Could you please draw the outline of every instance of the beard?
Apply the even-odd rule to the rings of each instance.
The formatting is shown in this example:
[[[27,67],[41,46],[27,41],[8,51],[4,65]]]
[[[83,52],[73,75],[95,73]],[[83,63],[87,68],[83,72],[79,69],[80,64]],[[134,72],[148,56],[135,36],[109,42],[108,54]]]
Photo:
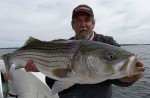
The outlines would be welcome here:
[[[89,34],[87,30],[84,30],[80,31],[80,32],[77,36],[76,35],[77,39],[81,40],[85,40],[89,39]]]

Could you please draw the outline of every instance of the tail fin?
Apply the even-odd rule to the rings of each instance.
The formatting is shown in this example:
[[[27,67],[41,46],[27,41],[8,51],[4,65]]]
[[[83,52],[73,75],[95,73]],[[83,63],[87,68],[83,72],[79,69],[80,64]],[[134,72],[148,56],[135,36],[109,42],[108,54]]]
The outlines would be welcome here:
[[[6,54],[5,53],[2,57],[3,60],[5,64],[7,75],[9,72],[9,70],[11,66],[10,59],[10,53]]]

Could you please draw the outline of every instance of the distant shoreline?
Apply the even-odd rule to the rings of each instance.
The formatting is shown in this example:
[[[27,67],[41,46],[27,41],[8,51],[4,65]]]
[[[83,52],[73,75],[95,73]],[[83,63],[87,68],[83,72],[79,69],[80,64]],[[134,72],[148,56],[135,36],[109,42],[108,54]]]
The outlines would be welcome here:
[[[20,47],[8,47],[6,48],[0,48],[1,49],[16,49]]]
[[[122,46],[130,46],[141,45],[150,45],[150,44],[119,44]]]

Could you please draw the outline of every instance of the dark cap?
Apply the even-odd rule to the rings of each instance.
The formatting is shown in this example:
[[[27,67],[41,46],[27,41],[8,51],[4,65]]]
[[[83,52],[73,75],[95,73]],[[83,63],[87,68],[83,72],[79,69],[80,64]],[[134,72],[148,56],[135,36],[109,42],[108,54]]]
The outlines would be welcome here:
[[[90,16],[94,18],[94,16],[92,8],[86,5],[81,5],[77,6],[73,11],[72,14],[72,18],[79,13],[82,12],[88,13]]]

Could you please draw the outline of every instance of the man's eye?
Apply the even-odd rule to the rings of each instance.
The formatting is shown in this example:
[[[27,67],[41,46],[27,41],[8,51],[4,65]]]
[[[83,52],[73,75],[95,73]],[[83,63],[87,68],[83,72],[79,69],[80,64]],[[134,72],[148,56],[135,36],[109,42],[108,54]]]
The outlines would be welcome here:
[[[77,19],[76,21],[75,19],[76,22],[81,21]]]
[[[76,24],[80,24],[80,21],[75,21],[74,23]]]
[[[77,19],[74,20],[75,23],[78,23],[82,20]]]
[[[87,22],[88,22],[92,21],[89,19],[84,20]]]

